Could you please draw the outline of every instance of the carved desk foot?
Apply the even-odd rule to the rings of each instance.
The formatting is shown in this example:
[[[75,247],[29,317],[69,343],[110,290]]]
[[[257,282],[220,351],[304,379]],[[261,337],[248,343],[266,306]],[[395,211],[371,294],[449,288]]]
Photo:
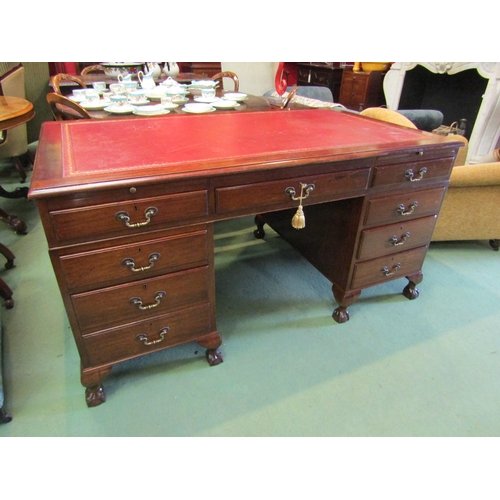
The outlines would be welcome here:
[[[415,286],[420,283],[423,279],[423,274],[420,270],[420,272],[414,275],[409,276],[405,277],[410,281],[406,286],[402,292],[404,296],[410,300],[416,299],[419,295],[419,291]]]
[[[81,382],[85,388],[85,397],[88,408],[98,406],[106,401],[106,396],[102,382],[109,374],[111,372],[112,366],[86,372],[82,371],[81,376]]]
[[[197,342],[199,346],[206,348],[206,358],[210,366],[215,366],[223,362],[222,352],[218,349],[222,343],[222,340],[219,334],[216,332],[198,341]]]
[[[334,311],[332,315],[333,319],[338,323],[344,323],[348,321],[350,317],[347,307],[351,305],[358,299],[361,294],[361,290],[353,291],[347,293],[340,289],[334,285],[332,285],[332,289],[333,293],[335,299],[339,305]]]
[[[254,221],[257,227],[258,228],[254,230],[254,234],[255,238],[259,239],[263,239],[265,236],[264,226],[265,224],[261,215],[256,215]]]
[[[7,423],[12,421],[12,416],[7,412],[3,409],[0,409],[0,424],[5,423]]]

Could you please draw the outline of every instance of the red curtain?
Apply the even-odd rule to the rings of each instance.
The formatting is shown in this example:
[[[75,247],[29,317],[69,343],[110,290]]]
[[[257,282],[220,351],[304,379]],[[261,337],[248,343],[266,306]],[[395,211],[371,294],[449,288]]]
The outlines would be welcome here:
[[[77,68],[77,63],[73,62],[49,62],[49,72],[51,76],[55,75],[59,73],[64,73],[74,75],[78,75]]]

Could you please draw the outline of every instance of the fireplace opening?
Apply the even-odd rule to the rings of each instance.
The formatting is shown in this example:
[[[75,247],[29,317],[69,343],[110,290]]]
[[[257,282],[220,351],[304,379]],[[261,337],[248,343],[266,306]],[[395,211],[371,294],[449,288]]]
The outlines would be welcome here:
[[[465,70],[452,75],[434,73],[418,64],[414,69],[406,72],[400,100],[398,108],[402,110],[407,109],[436,109],[443,113],[443,124],[450,125],[454,122],[459,122],[464,117],[467,121],[465,137],[470,138],[486,89],[488,81],[484,78],[474,69]]]

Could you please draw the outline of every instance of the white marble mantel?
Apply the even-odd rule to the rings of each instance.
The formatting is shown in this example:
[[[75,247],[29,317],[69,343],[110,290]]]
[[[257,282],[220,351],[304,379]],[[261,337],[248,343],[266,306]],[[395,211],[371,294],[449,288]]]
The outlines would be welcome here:
[[[495,147],[500,135],[500,62],[395,62],[386,75],[383,84],[387,107],[397,111],[402,91],[406,72],[410,71],[418,65],[422,66],[434,73],[452,75],[465,70],[476,69],[481,76],[489,81],[488,82],[469,142],[467,163],[476,163],[478,159],[492,151]]]

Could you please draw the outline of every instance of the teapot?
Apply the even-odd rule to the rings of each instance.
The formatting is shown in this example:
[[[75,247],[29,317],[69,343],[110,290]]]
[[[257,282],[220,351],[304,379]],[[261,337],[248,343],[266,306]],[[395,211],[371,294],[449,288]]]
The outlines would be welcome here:
[[[178,75],[180,71],[178,64],[175,62],[165,62],[164,65],[164,71],[165,75],[169,76],[174,77]]]
[[[153,72],[153,78],[155,79],[159,79],[161,75],[162,69],[160,65],[156,62],[147,62],[145,65],[144,71],[147,72]]]
[[[138,75],[138,79],[140,84],[143,89],[152,89],[156,87],[155,80],[154,82],[153,75],[154,71],[149,71],[149,72],[145,74],[141,71],[139,71],[137,75]]]

